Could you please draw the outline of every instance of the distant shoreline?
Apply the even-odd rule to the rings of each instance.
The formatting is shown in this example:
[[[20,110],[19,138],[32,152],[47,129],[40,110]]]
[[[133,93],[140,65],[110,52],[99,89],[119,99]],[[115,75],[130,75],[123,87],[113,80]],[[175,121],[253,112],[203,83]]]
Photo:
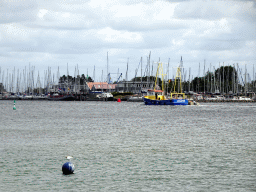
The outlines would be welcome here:
[[[256,100],[195,100],[196,102],[203,103],[252,103],[256,102]],[[7,98],[9,99],[0,99],[1,102],[1,100],[6,101],[15,101],[13,100],[20,101],[53,101],[51,102],[60,101],[64,101],[62,100],[48,100],[47,98],[43,99],[31,98],[33,99],[13,99]],[[79,100],[74,100],[74,101],[91,102],[89,101],[104,102],[117,102],[117,98],[116,100],[115,98],[110,100],[104,99],[97,99]],[[122,102],[126,101],[127,102],[143,102],[143,100],[122,100]]]

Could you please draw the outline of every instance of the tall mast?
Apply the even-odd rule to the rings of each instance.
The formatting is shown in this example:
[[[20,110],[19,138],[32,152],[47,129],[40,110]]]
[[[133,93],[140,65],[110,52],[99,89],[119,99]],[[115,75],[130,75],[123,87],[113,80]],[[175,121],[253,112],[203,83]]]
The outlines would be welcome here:
[[[227,70],[228,69],[227,76],[226,87],[227,85],[226,89],[226,93],[230,92],[229,91],[229,64],[228,66]]]
[[[197,84],[198,88],[197,92],[199,92],[199,87],[200,87],[199,83],[200,71],[200,62],[199,65],[198,75],[197,82],[198,80]]]
[[[214,89],[214,94],[216,92],[215,79],[215,74],[213,75],[214,77],[214,81],[213,85]],[[215,67],[213,65],[213,70],[215,73]]]
[[[204,62],[204,72],[203,70],[204,78],[204,96],[205,94],[205,59]]]
[[[59,67],[58,65],[57,78],[57,82],[59,86],[59,84],[60,75],[59,71]],[[60,88],[61,87],[59,87],[59,88]]]
[[[245,65],[245,94],[246,96],[247,88],[247,77],[246,79],[247,75],[247,71],[246,64]]]
[[[17,77],[16,90],[17,94],[19,91],[19,68],[17,72]]]
[[[101,80],[102,78],[101,83],[103,83],[103,69],[102,71],[102,76]],[[103,85],[101,85],[102,91],[103,93]]]
[[[167,88],[167,92],[168,94],[168,89],[169,85],[168,87],[169,83],[169,67],[170,59],[169,57],[168,64],[168,70],[167,68],[168,71],[167,76],[168,74],[167,81],[168,79]]]
[[[149,56],[147,60],[147,64],[148,68],[146,69],[148,69],[147,74],[147,88],[149,88],[150,74],[150,60],[151,52],[150,50]]]
[[[237,87],[237,94],[239,92],[238,87],[238,62],[237,64],[237,71],[236,69],[237,73],[236,77]]]
[[[235,91],[235,82],[234,69],[234,65],[233,63],[232,74],[232,91],[233,95]]]
[[[210,82],[211,80],[210,85],[210,91],[212,94],[212,81],[211,68],[211,62],[210,64],[210,74],[209,72],[210,78]]]
[[[142,91],[142,56],[141,58],[141,87],[140,87]]]
[[[180,89],[179,93],[181,93],[183,89],[182,87],[183,73],[182,72],[183,68],[183,64],[182,57],[181,55],[180,68]],[[199,69],[200,71],[200,66]]]
[[[66,87],[68,93],[70,91],[68,90],[69,88],[69,81],[68,76],[69,76],[68,63],[67,64],[67,89]]]
[[[108,61],[109,63],[108,58],[108,51],[107,54],[107,84],[109,81],[108,77],[109,79],[108,74]]]
[[[220,61],[219,64],[219,74],[218,72],[219,78],[219,93],[221,93],[221,73],[220,68],[221,70],[220,65]]]
[[[94,66],[93,79],[95,83],[95,64]]]
[[[189,87],[188,91],[190,92],[190,84],[191,78],[190,80],[191,67],[189,69]]]
[[[224,95],[224,61],[223,64],[223,92],[222,92]]]
[[[37,85],[38,90],[38,94],[42,94],[40,92],[41,85],[40,81],[39,70],[38,72],[37,83],[36,87]]]
[[[253,85],[253,90],[254,92],[255,79],[254,67],[254,63],[253,66],[253,82],[252,87]]]
[[[74,82],[73,91],[76,92],[77,88],[77,67],[75,66],[74,78]],[[73,85],[73,82],[72,83]]]
[[[127,66],[126,75],[125,80],[126,78],[125,82],[126,82],[127,85],[128,78],[128,69],[129,57],[127,60]],[[126,88],[127,93],[128,91],[128,87],[126,84],[127,87]]]

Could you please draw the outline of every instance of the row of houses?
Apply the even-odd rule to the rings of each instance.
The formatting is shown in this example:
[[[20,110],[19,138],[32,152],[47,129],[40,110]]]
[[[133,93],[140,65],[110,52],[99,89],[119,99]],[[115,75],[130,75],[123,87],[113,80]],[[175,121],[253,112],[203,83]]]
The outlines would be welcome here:
[[[84,92],[130,92],[136,94],[138,94],[147,90],[148,89],[153,89],[154,87],[154,82],[145,82],[127,81],[123,81],[116,84],[109,84],[106,82],[88,82],[84,85],[71,85],[67,86],[61,85],[56,85],[52,87],[51,92],[65,91],[66,92],[77,92],[75,93]]]

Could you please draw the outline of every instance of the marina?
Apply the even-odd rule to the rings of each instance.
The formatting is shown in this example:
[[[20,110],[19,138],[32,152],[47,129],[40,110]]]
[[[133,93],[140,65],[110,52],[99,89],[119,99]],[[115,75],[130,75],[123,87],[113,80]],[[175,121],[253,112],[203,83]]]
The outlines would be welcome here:
[[[220,192],[256,192],[256,73],[255,69],[256,53],[256,0],[210,1],[177,0],[133,1],[32,1],[12,1],[4,0],[0,5],[0,50],[0,191],[15,192],[57,191],[70,192],[88,191],[111,192]]]
[[[182,56],[178,67],[174,67],[173,78],[170,78],[169,61],[165,69],[162,62],[152,63],[152,68],[156,63],[156,75],[152,76],[154,70],[150,71],[150,59],[144,69],[146,76],[142,76],[143,67],[141,62],[141,77],[137,77],[137,72],[139,68],[136,69],[135,77],[128,81],[128,71],[126,71],[126,77],[121,80],[122,74],[116,73],[119,75],[116,81],[111,81],[111,73],[108,74],[105,80],[102,73],[102,82],[96,82],[89,76],[79,75],[77,64],[74,77],[70,76],[68,71],[66,75],[60,76],[58,67],[57,78],[54,82],[54,75],[49,67],[45,74],[44,83],[41,83],[39,74],[38,72],[37,82],[35,85],[35,67],[30,67],[28,72],[19,73],[18,69],[16,77],[15,76],[16,72],[14,67],[13,74],[10,74],[5,78],[4,70],[0,75],[0,100],[37,100],[66,101],[116,101],[119,99],[130,102],[143,102],[152,105],[179,105],[187,105],[193,102],[254,102],[256,99],[256,85],[254,76],[251,78],[245,65],[245,73],[243,77],[243,72],[239,65],[222,65],[212,71],[205,72],[205,63],[204,66],[203,76],[200,76],[200,64],[199,67],[199,73],[197,77],[191,79],[190,70],[188,76],[183,64]],[[12,75],[12,79],[8,78]],[[17,78],[17,83],[14,82]]]

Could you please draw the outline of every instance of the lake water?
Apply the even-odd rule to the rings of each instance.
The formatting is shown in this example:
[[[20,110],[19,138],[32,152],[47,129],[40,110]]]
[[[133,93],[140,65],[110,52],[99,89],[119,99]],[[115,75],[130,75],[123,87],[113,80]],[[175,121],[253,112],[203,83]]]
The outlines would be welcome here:
[[[0,101],[0,191],[152,191],[256,191],[256,103],[205,103],[198,106],[146,106],[142,103],[120,102],[72,102],[32,101],[16,101],[16,110],[13,110],[13,101]],[[74,156],[72,161],[75,166],[75,172],[71,175],[62,175],[62,166],[67,160],[66,155]]]

